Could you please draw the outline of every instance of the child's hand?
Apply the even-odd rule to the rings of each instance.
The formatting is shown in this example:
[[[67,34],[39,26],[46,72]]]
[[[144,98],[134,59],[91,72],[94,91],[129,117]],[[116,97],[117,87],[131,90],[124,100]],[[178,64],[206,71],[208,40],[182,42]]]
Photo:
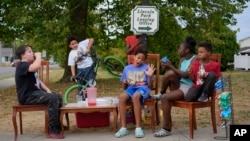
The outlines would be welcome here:
[[[192,70],[193,71],[191,66],[188,66],[187,72],[189,73],[187,74],[192,74]]]
[[[165,62],[161,62],[162,67],[165,69],[168,68],[166,69],[171,69],[173,66],[171,62],[169,61]]]
[[[149,69],[146,71],[145,72],[147,76],[151,77],[153,74],[155,70],[154,65],[152,64],[147,65],[149,66]]]

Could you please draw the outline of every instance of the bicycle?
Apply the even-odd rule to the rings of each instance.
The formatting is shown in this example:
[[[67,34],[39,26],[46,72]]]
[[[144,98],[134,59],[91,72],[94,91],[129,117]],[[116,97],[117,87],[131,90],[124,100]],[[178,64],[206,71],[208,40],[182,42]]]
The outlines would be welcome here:
[[[115,56],[111,55],[108,56],[103,59],[97,57],[95,49],[95,47],[92,47],[92,50],[90,54],[82,54],[81,57],[85,57],[88,56],[92,57],[93,61],[93,65],[92,63],[91,68],[84,76],[85,77],[80,77],[81,73],[78,73],[76,77],[73,79],[78,83],[71,86],[65,91],[63,99],[65,104],[69,103],[69,95],[71,95],[70,100],[70,102],[76,101],[76,98],[77,96],[82,98],[82,100],[85,100],[86,96],[86,88],[89,87],[94,87],[96,84],[96,77],[97,73],[100,63],[104,65],[104,67],[109,74],[115,78],[120,78],[124,67],[125,67],[125,63],[119,58]],[[92,79],[88,81],[85,80],[86,76],[90,74],[91,71],[94,71],[94,74],[93,79]]]

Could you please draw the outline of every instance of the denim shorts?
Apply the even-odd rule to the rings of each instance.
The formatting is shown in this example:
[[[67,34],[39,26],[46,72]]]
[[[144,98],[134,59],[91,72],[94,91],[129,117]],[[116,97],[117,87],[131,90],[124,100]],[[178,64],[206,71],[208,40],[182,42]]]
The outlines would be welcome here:
[[[141,99],[140,100],[142,104],[146,99],[150,98],[150,89],[149,88],[147,89],[140,87],[129,87],[125,90],[123,91],[128,94],[130,97],[128,101],[131,102],[132,101],[131,97],[136,93],[139,93],[141,95]]]

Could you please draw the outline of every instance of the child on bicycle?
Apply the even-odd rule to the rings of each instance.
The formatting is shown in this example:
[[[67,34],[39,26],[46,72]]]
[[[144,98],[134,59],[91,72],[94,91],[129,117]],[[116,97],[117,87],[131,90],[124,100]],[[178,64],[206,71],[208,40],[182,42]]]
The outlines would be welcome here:
[[[84,78],[85,76],[85,81],[87,82],[91,79],[92,79],[94,75],[94,71],[91,70],[91,66],[93,63],[92,57],[88,54],[91,52],[92,45],[93,47],[94,40],[93,38],[89,38],[78,43],[77,39],[73,36],[69,36],[67,40],[67,46],[71,48],[71,50],[68,57],[68,66],[70,66],[72,75],[70,79],[71,79],[71,82],[76,75],[75,65],[76,66],[77,64],[77,71],[78,75],[80,72],[80,76],[78,77]],[[89,73],[88,74],[88,75],[85,74]]]
[[[126,103],[129,102],[133,102],[133,107],[135,118],[136,123],[135,136],[138,138],[144,137],[144,134],[140,124],[141,118],[141,103],[143,103],[146,99],[150,98],[150,93],[151,89],[150,88],[153,84],[153,76],[155,69],[153,64],[148,65],[144,63],[146,61],[147,57],[147,51],[142,49],[138,49],[135,53],[134,61],[133,64],[131,64],[127,65],[124,69],[120,80],[123,82],[124,90],[120,95],[119,98],[119,107],[120,113],[121,127],[118,132],[115,133],[115,137],[119,138],[128,135],[129,132],[126,127]]]

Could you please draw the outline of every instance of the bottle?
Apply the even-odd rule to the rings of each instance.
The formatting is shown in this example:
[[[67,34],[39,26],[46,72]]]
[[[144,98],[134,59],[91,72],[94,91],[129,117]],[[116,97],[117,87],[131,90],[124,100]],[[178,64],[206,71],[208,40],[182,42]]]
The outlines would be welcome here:
[[[197,80],[196,84],[198,85],[202,85],[204,82],[203,78],[205,77],[205,69],[203,64],[201,64],[199,68],[199,71],[197,73]]]
[[[76,101],[77,103],[82,101],[82,96],[79,94],[77,94],[76,97]]]

